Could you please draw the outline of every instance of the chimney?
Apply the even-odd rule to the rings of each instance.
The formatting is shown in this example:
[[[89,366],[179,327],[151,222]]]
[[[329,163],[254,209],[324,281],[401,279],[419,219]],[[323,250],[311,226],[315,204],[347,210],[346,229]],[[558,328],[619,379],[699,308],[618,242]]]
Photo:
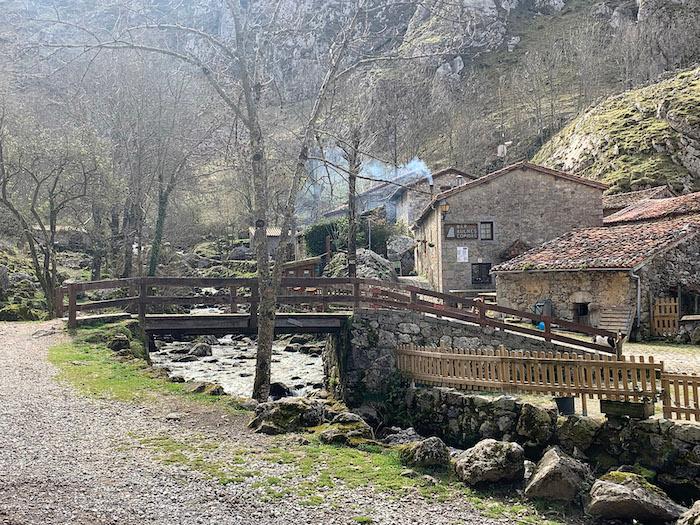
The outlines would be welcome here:
[[[431,197],[431,199],[434,194],[434,181],[431,179],[429,183],[429,188]]]
[[[461,175],[457,175],[456,178],[456,186],[458,187],[464,184],[464,177]]]

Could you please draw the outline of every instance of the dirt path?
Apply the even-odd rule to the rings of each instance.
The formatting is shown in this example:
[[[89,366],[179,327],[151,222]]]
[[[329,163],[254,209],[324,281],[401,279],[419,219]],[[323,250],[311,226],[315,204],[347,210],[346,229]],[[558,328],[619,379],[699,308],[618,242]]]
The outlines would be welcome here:
[[[280,445],[280,440],[254,434],[245,429],[244,421],[222,419],[220,415],[184,413],[180,422],[166,421],[165,413],[184,407],[153,405],[143,406],[87,399],[55,381],[56,370],[47,361],[47,349],[65,338],[62,333],[33,338],[35,331],[56,328],[56,324],[0,324],[0,525],[43,524],[168,524],[347,524],[360,522],[358,515],[369,516],[372,523],[392,524],[415,523],[452,524],[456,523],[491,524],[499,521],[481,517],[464,501],[441,502],[420,498],[379,495],[368,489],[349,489],[332,500],[312,506],[301,506],[296,496],[280,497],[272,501],[262,501],[254,483],[223,485],[192,469],[156,461],[152,450],[134,443],[134,436],[178,436],[184,441],[192,438],[194,432],[226,441],[231,445],[264,451],[271,444]]]

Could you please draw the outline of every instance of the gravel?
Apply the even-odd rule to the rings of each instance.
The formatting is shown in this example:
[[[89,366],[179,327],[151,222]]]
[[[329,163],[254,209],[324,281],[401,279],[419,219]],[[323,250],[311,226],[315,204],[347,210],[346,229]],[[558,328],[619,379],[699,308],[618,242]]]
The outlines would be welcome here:
[[[263,503],[251,483],[221,485],[194,471],[157,462],[151,451],[136,442],[133,435],[174,435],[184,440],[196,435],[226,441],[231,446],[265,448],[296,437],[271,438],[247,431],[244,418],[232,416],[230,420],[218,414],[202,412],[176,399],[139,405],[89,399],[76,394],[71,388],[55,381],[56,370],[47,362],[47,349],[67,337],[59,331],[38,337],[31,337],[39,329],[51,331],[57,323],[0,323],[0,521],[2,525],[49,524],[298,524],[353,524],[356,516],[370,516],[375,524],[454,523],[490,524],[499,522],[479,516],[465,501],[453,500],[443,503],[413,496],[399,498],[365,489],[339,490],[320,506],[304,507],[294,496]]]

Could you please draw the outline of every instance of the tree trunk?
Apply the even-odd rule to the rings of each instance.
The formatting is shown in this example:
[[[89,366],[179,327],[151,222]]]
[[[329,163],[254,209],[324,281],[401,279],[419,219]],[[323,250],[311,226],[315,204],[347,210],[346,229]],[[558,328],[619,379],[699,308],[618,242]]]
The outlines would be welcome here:
[[[159,198],[157,217],[153,239],[151,243],[150,256],[149,254],[148,276],[155,276],[156,274],[161,250],[164,227],[167,213],[167,208],[169,197],[168,193],[163,193]]]

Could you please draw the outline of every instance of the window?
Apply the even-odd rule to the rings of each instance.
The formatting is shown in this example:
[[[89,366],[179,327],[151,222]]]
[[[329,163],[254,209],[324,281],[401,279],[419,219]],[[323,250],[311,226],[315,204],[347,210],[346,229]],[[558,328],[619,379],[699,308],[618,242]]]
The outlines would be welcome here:
[[[479,228],[479,236],[481,240],[494,240],[494,231],[493,226],[494,226],[493,222],[481,222]]]
[[[472,273],[472,285],[484,285],[491,284],[491,274],[490,276],[491,264],[489,263],[480,263],[471,265]]]
[[[466,224],[445,224],[445,239],[478,239],[478,234],[479,232],[477,223],[470,223]]]

